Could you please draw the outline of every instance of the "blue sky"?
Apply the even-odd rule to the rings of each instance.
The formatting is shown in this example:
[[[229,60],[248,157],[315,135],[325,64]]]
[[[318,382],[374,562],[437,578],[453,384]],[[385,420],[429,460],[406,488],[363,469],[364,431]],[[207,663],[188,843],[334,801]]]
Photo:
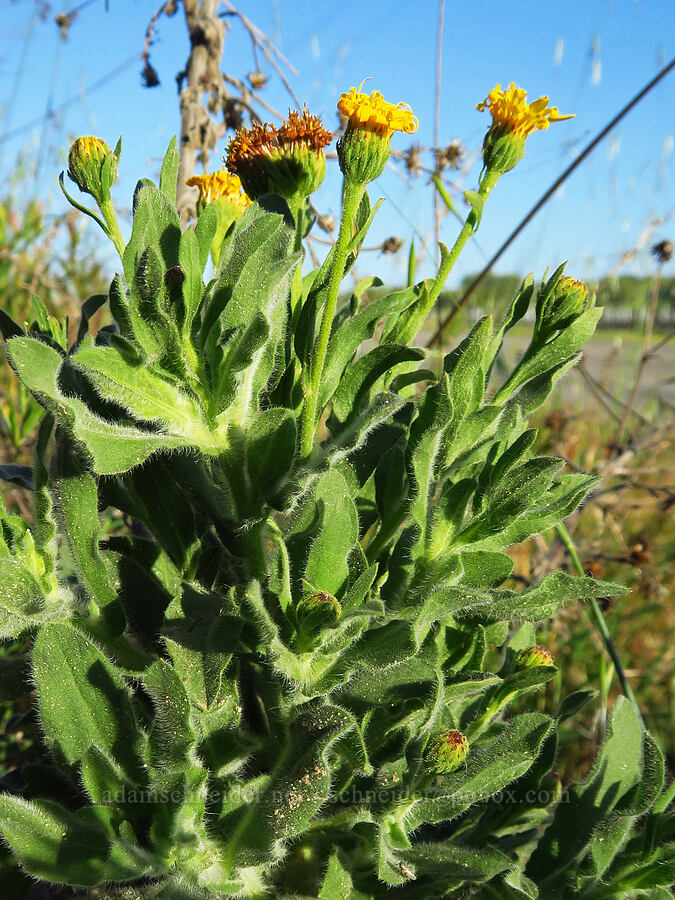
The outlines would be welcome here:
[[[477,153],[490,118],[474,108],[496,82],[515,81],[533,97],[547,93],[562,112],[574,112],[576,117],[529,138],[526,158],[500,182],[488,204],[478,238],[469,246],[452,277],[478,270],[530,206],[609,118],[675,53],[672,0],[570,0],[557,4],[531,0],[448,2],[444,24],[440,144],[458,137],[477,160],[463,187],[473,187],[480,165]],[[59,35],[53,16],[77,4],[58,1],[43,21],[33,0],[0,1],[0,179],[8,179],[22,151],[39,169],[31,188],[49,200],[54,213],[66,209],[55,182],[72,135],[94,132],[113,144],[121,133],[125,144],[115,202],[128,206],[137,177],[154,175],[169,138],[179,128],[175,75],[186,59],[187,41],[182,12],[161,21],[151,57],[162,84],[151,90],[140,87],[140,63],[131,60],[142,48],[144,31],[158,0],[108,0],[89,0],[79,12],[65,41]],[[287,75],[297,95],[332,128],[337,124],[335,104],[340,92],[370,76],[367,89],[380,89],[387,100],[408,102],[421,122],[413,141],[429,146],[433,133],[437,0],[313,0],[241,0],[241,10],[273,39],[299,72]],[[670,74],[586,161],[501,260],[496,271],[537,272],[568,258],[570,273],[588,278],[605,274],[635,242],[653,217],[667,215],[674,207],[675,72]],[[410,183],[389,170],[371,189],[371,198],[386,197],[367,244],[376,244],[389,235],[430,238],[432,222],[432,193],[423,177]],[[249,38],[235,21],[226,37],[224,69],[240,77],[255,68]],[[331,166],[316,203],[322,211],[335,214],[339,211],[339,173]],[[391,282],[404,276],[405,252],[396,261],[373,252],[367,265]],[[259,67],[271,78],[262,96],[283,111],[292,102],[264,57]],[[450,244],[457,230],[450,216],[442,222],[441,239]],[[646,251],[635,259],[629,271],[651,271]],[[394,135],[393,146],[403,151],[412,141],[407,135]],[[674,217],[652,237],[674,236]],[[430,244],[421,274],[426,274],[433,248]],[[42,121],[50,108],[57,113]]]

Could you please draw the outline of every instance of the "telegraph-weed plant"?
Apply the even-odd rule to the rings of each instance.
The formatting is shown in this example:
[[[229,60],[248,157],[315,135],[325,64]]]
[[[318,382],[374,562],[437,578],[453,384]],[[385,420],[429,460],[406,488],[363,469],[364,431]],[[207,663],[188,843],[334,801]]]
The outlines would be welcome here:
[[[370,277],[341,295],[377,208],[367,191],[385,167],[394,131],[413,132],[418,124],[410,109],[352,89],[337,104],[347,123],[336,149],[344,179],[341,226],[335,243],[318,269],[303,270],[304,239],[313,225],[310,198],[323,179],[330,134],[309,111],[292,112],[282,126],[258,125],[235,134],[222,171],[190,179],[200,192],[195,222],[184,228],[175,207],[178,155],[172,140],[157,185],[143,178],[135,189],[130,240],[123,238],[111,198],[121,148],[84,136],[69,151],[69,178],[93,199],[98,210],[67,196],[103,227],[121,257],[108,294],[85,299],[77,338],[45,311],[26,327],[2,316],[8,356],[19,379],[43,408],[31,478],[33,521],[2,514],[1,637],[24,637],[28,651],[0,671],[17,696],[33,693],[42,742],[41,760],[17,774],[0,799],[0,832],[21,870],[58,894],[114,898],[248,898],[667,897],[673,876],[673,821],[661,754],[629,699],[616,700],[605,742],[585,782],[563,786],[556,772],[556,730],[594,696],[582,688],[546,714],[531,711],[535,692],[557,674],[552,654],[536,643],[535,628],[563,605],[621,594],[622,586],[555,571],[525,589],[513,577],[509,547],[561,524],[597,482],[553,457],[534,455],[529,418],[575,361],[601,314],[586,286],[557,269],[538,286],[526,277],[501,322],[485,316],[436,367],[415,342],[463,246],[478,229],[490,192],[523,155],[528,134],[565,118],[544,97],[530,104],[513,84],[478,106],[491,114],[477,189],[465,192],[469,213],[452,249],[442,247],[438,275],[369,300]],[[505,336],[534,307],[531,343],[511,372],[496,364]],[[112,323],[90,335],[90,316],[107,303]],[[105,534],[111,510],[118,526]]]

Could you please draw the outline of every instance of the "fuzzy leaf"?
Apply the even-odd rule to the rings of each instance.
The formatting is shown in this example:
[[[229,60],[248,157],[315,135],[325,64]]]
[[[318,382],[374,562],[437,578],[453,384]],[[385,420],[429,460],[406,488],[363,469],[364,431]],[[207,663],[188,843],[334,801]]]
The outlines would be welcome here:
[[[435,884],[441,883],[447,888],[454,884],[458,886],[467,882],[479,882],[487,881],[512,867],[513,863],[510,857],[494,848],[488,847],[473,848],[453,845],[449,843],[414,843],[411,849],[401,854],[403,860],[415,873],[418,880],[426,876],[432,879]]]
[[[355,352],[362,343],[373,335],[378,321],[384,317],[393,318],[415,301],[416,297],[415,288],[408,288],[402,291],[376,299],[342,324],[331,335],[319,393],[318,409],[322,410],[339,386],[342,374]]]
[[[69,623],[54,623],[42,628],[36,640],[33,655],[34,675],[40,699],[40,717],[49,745],[71,765],[84,759],[91,747],[96,747],[118,766],[131,782],[144,783],[143,767],[139,754],[140,736],[131,707],[129,693],[122,677],[101,651]]]
[[[194,745],[195,736],[190,726],[190,703],[183,684],[175,669],[160,658],[154,662],[144,675],[143,684],[154,702],[155,714],[148,741],[149,763],[153,768],[162,771],[169,771],[183,767],[187,763],[189,749]]]
[[[345,479],[338,471],[333,470],[328,472],[319,479],[313,492],[313,496],[321,521],[319,534],[312,543],[303,576],[305,580],[317,588],[339,598],[349,576],[347,557],[358,537],[358,516]]]
[[[160,173],[159,186],[161,190],[172,204],[176,203],[177,181],[179,158],[178,154],[176,136],[173,134],[164,157]]]
[[[118,425],[103,419],[91,412],[81,399],[63,394],[58,383],[58,375],[62,360],[59,354],[42,342],[29,338],[14,338],[8,345],[8,352],[20,378],[43,406],[84,445],[91,457],[95,471],[99,474],[116,474],[134,467],[159,450],[186,446],[184,437],[142,430],[125,425]]]
[[[258,497],[268,499],[276,492],[285,476],[289,473],[294,463],[297,432],[295,418],[290,411],[278,408],[263,410],[250,425],[246,437],[246,463],[251,484]]]
[[[115,839],[110,822],[112,811],[101,807],[87,807],[75,813],[66,810],[51,801],[25,801],[17,797],[2,795],[0,799],[0,830],[25,870],[32,875],[46,881],[86,887],[94,886],[106,881],[122,881],[140,877],[150,870],[152,863],[150,855],[139,847],[128,847]]]
[[[44,620],[45,598],[39,584],[34,577],[19,561],[7,556],[0,559],[0,639],[19,637],[23,632],[34,628]]]
[[[97,611],[104,621],[107,635],[114,637],[122,633],[125,623],[122,607],[98,549],[100,526],[98,516],[98,493],[95,479],[80,463],[67,437],[59,434],[53,468],[53,495],[71,552],[82,581]]]
[[[527,461],[517,466],[504,476],[484,498],[483,509],[455,538],[453,546],[476,544],[487,538],[493,538],[490,548],[497,549],[494,538],[499,535],[515,520],[534,504],[549,487],[554,476],[562,466],[560,459],[539,457]]]
[[[594,830],[641,778],[642,731],[633,707],[625,698],[619,697],[613,706],[608,735],[594,770],[584,782],[569,789],[567,802],[558,804],[553,821],[544,834],[527,865],[526,874],[541,886],[558,882],[562,875],[586,849],[593,838]]]
[[[177,436],[183,437],[187,446],[213,446],[217,442],[204,421],[198,403],[191,397],[143,366],[131,364],[122,354],[112,347],[98,347],[86,343],[73,358],[74,365],[90,379],[103,398],[121,404],[136,418],[157,424]]]
[[[482,742],[471,748],[465,768],[440,778],[440,783],[427,790],[427,797],[417,800],[406,819],[406,824],[410,831],[426,822],[435,823],[455,818],[476,803],[500,790],[527,771],[538,755],[541,743],[550,730],[551,719],[543,715],[532,713],[517,716],[507,723],[498,735]]]
[[[336,850],[330,857],[327,870],[318,895],[318,900],[367,900],[367,896],[359,891],[354,890],[351,877],[341,860],[342,855]]]
[[[405,362],[423,360],[425,354],[420,350],[392,344],[381,344],[356,360],[347,367],[332,398],[332,413],[342,423],[354,415],[367,401],[372,391],[380,385],[382,376],[391,369]]]

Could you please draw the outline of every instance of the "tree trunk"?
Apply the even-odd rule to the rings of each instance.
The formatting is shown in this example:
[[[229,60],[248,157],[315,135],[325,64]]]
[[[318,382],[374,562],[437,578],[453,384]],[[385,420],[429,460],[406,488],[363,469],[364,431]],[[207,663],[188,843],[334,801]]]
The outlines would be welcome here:
[[[205,168],[222,132],[201,101],[204,93],[211,93],[217,96],[222,92],[222,79],[220,67],[224,46],[225,25],[216,13],[220,0],[182,0],[190,42],[190,52],[185,71],[178,76],[180,96],[181,130],[180,134],[177,205],[182,219],[186,220],[193,214],[197,195],[195,189],[186,186],[185,182],[195,171],[198,159]]]

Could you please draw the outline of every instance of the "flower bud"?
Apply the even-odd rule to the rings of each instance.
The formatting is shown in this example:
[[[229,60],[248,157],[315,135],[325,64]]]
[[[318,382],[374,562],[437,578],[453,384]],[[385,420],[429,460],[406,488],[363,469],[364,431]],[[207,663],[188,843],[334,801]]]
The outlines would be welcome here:
[[[469,751],[469,745],[466,736],[458,730],[447,730],[434,735],[427,746],[425,754],[427,763],[430,769],[441,774],[449,774],[461,766],[467,758]]]
[[[352,87],[349,93],[342,93],[337,108],[347,119],[346,131],[336,146],[341,169],[345,177],[355,184],[366,184],[375,179],[382,173],[390,154],[390,141],[394,130],[412,134],[417,130],[418,121],[406,104],[400,103],[396,105],[386,102],[377,90],[368,95]]]
[[[537,302],[537,316],[536,329],[546,340],[555,333],[562,331],[570,325],[585,312],[589,305],[590,298],[588,289],[585,283],[569,276],[563,276],[553,281],[552,290],[547,285],[543,287]]]
[[[338,620],[342,612],[340,604],[336,598],[327,592],[318,591],[305,582],[305,592],[296,607],[296,612],[299,630],[306,635],[316,634],[322,627],[333,624]]]
[[[512,669],[514,672],[521,671],[528,668],[541,667],[555,667],[555,661],[553,656],[546,648],[539,646],[532,646],[532,647],[521,650],[515,656]]]
[[[226,161],[227,169],[240,178],[246,192],[251,198],[256,199],[268,193],[278,194],[288,200],[291,207],[296,206],[319,187],[325,175],[326,167],[324,148],[332,141],[332,134],[323,127],[321,120],[304,109],[302,113],[291,111],[287,119],[278,128],[270,124],[255,125],[250,129],[240,129],[228,144]]]
[[[486,170],[495,171],[501,175],[511,170],[518,164],[525,154],[525,138],[521,135],[516,133],[508,128],[492,126],[484,138],[482,154]]]
[[[85,136],[77,139],[72,145],[69,152],[68,161],[69,166],[68,171],[69,176],[78,186],[82,192],[89,193],[101,207],[110,199],[110,189],[117,179],[118,154],[113,152],[106,142],[97,137]]]

